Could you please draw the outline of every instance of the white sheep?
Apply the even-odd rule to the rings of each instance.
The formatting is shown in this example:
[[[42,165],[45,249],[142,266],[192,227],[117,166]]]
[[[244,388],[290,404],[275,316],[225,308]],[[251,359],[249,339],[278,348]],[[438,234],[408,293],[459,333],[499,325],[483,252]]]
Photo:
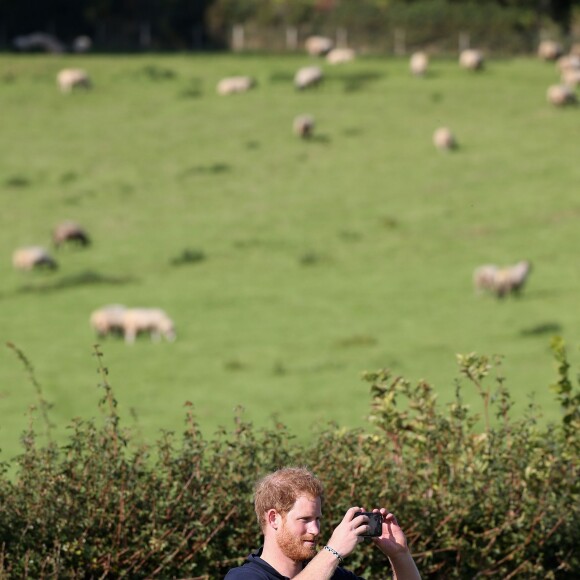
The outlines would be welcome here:
[[[557,85],[551,85],[548,89],[546,95],[547,101],[554,106],[562,106],[571,105],[576,103],[576,96],[571,87],[565,84],[561,84]]]
[[[443,151],[448,151],[453,149],[457,146],[457,142],[455,137],[452,131],[447,127],[440,127],[434,132],[433,137],[433,142],[436,148]]]
[[[528,261],[520,261],[517,264],[500,269],[496,272],[493,287],[493,291],[501,298],[510,293],[518,294],[523,287],[528,277],[531,270],[531,263]]]
[[[72,43],[72,50],[77,53],[86,53],[91,49],[93,44],[92,40],[89,36],[85,35],[80,35],[75,38]]]
[[[497,265],[489,264],[484,265],[476,268],[473,274],[473,282],[474,288],[477,293],[480,293],[485,290],[494,291],[495,280],[498,269]]]
[[[323,56],[329,52],[333,48],[334,44],[331,38],[321,36],[316,36],[316,35],[307,38],[305,42],[305,48],[308,54],[312,56]]]
[[[57,84],[62,93],[70,93],[75,88],[82,88],[89,89],[91,86],[91,81],[86,71],[82,69],[62,69],[57,75]]]
[[[314,117],[311,115],[305,114],[303,115],[299,115],[294,118],[293,125],[293,130],[296,135],[302,138],[307,138],[311,137],[314,129],[315,123]]]
[[[563,49],[562,45],[558,42],[553,40],[544,40],[539,43],[537,53],[539,58],[546,61],[554,61],[563,54]]]
[[[99,337],[105,337],[110,334],[123,334],[123,317],[126,307],[120,304],[111,304],[102,307],[92,312],[90,316],[90,324]]]
[[[419,51],[412,54],[409,64],[411,73],[415,76],[424,76],[427,72],[429,61],[428,55],[424,51]]]
[[[323,73],[321,68],[317,66],[307,66],[309,67],[304,67],[298,70],[295,75],[294,80],[295,87],[301,90],[318,85],[323,80]]]
[[[131,308],[124,311],[122,321],[125,341],[130,344],[133,344],[138,334],[143,333],[149,333],[152,341],[158,341],[163,337],[169,341],[175,340],[176,336],[173,322],[163,310],[156,308]]]
[[[460,52],[459,62],[460,66],[465,69],[474,71],[481,70],[484,64],[484,59],[483,55],[481,51],[476,49],[466,49]]]
[[[54,229],[52,235],[53,242],[56,248],[57,247],[70,242],[78,244],[82,246],[86,246],[90,244],[90,239],[84,228],[81,227],[78,223],[71,221],[66,221],[58,224]]]
[[[38,268],[45,267],[51,269],[57,269],[57,262],[53,259],[45,248],[40,246],[29,246],[20,248],[14,251],[12,258],[14,268],[19,270],[28,271]]]
[[[354,50],[350,48],[335,48],[330,50],[326,56],[326,59],[328,63],[333,65],[351,62],[355,59],[356,54]]]
[[[233,77],[227,77],[219,81],[216,90],[219,95],[227,95],[246,92],[250,90],[255,84],[255,80],[248,76],[235,76]]]

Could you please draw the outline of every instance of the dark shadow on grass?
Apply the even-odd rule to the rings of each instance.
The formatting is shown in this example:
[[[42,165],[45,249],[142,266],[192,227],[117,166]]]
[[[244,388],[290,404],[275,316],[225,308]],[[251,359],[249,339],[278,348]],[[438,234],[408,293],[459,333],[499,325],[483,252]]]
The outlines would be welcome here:
[[[368,85],[379,80],[384,77],[384,74],[375,72],[367,71],[369,72],[344,73],[334,74],[328,78],[329,81],[333,81],[337,80],[343,84],[343,91],[348,93],[361,91],[366,89]]]
[[[302,140],[306,143],[310,143],[326,145],[330,143],[331,141],[330,137],[328,135],[324,134],[316,134],[304,140]]]
[[[553,322],[545,322],[531,327],[520,330],[519,334],[526,337],[543,336],[549,334],[558,334],[562,332],[562,327],[559,323]]]
[[[36,293],[40,294],[80,287],[86,286],[109,285],[113,286],[130,284],[137,281],[134,277],[128,276],[111,276],[92,271],[85,271],[78,274],[67,276],[55,281],[45,282],[20,286],[16,292],[22,294]]]
[[[180,177],[185,178],[196,175],[209,174],[214,174],[214,175],[226,173],[231,171],[232,167],[229,163],[218,162],[208,165],[199,165],[193,166],[181,172]]]
[[[290,72],[283,71],[279,71],[271,74],[268,80],[272,83],[279,83],[292,84],[294,79],[294,74]]]

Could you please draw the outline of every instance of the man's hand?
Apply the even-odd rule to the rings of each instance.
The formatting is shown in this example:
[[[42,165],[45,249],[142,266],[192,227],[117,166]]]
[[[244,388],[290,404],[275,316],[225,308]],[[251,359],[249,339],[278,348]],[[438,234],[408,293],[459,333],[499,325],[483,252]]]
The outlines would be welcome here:
[[[360,535],[368,532],[368,517],[364,516],[355,516],[355,512],[364,511],[364,508],[356,507],[351,507],[346,513],[340,524],[336,527],[328,543],[329,547],[331,547],[339,553],[343,557],[350,555],[358,543],[364,542],[364,538]]]
[[[383,518],[382,531],[382,536],[373,539],[374,543],[378,546],[385,555],[390,558],[395,557],[400,554],[408,552],[408,548],[406,538],[393,513],[388,513],[386,509],[381,508],[372,510],[381,514]]]

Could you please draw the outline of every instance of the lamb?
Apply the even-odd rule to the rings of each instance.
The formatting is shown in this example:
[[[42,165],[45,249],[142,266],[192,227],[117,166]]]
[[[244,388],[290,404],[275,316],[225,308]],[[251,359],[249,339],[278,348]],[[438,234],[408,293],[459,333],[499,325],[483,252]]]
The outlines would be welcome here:
[[[102,307],[92,312],[90,318],[90,324],[100,338],[112,334],[123,335],[123,317],[126,307],[120,304],[111,304]]]
[[[62,69],[57,75],[57,84],[62,93],[70,93],[75,88],[82,88],[89,89],[91,86],[91,82],[87,72],[82,69]]]
[[[548,89],[546,95],[547,101],[551,104],[558,107],[562,106],[571,105],[576,103],[576,96],[571,87],[563,83],[558,85],[551,85]]]
[[[294,84],[297,89],[301,90],[318,85],[323,80],[323,73],[320,67],[316,66],[307,66],[309,67],[304,67],[298,70],[294,78]]]
[[[425,52],[419,51],[412,54],[409,65],[411,73],[415,76],[424,76],[428,70],[429,60],[428,56]]]
[[[328,63],[333,65],[345,63],[353,61],[355,58],[355,50],[348,48],[334,48],[326,55],[326,59]]]
[[[453,149],[457,147],[457,143],[456,139],[454,135],[450,129],[446,127],[440,127],[434,132],[433,137],[433,142],[436,148],[443,151],[448,151]]]
[[[293,130],[296,135],[302,138],[307,138],[311,137],[314,129],[315,121],[312,115],[305,114],[303,115],[299,115],[294,119],[293,124]]]
[[[476,49],[464,49],[460,54],[459,63],[461,67],[465,69],[474,71],[481,70],[484,64],[484,58],[482,52]]]
[[[330,52],[334,45],[332,39],[322,36],[312,36],[307,38],[305,42],[305,48],[307,52],[310,56],[323,56]]]
[[[255,86],[255,80],[248,76],[236,76],[234,77],[227,77],[218,82],[217,89],[217,93],[220,95],[227,95],[246,92]]]
[[[133,344],[138,334],[146,332],[150,334],[151,340],[158,341],[163,337],[169,341],[175,340],[176,336],[173,322],[163,310],[156,308],[131,308],[124,311],[122,319],[123,330],[126,343]]]
[[[78,223],[70,221],[65,221],[57,225],[54,229],[52,234],[53,244],[57,248],[66,243],[73,243],[84,247],[90,245],[90,238],[86,232]]]
[[[563,54],[563,50],[562,46],[559,42],[551,40],[544,40],[539,43],[537,53],[539,58],[546,61],[554,61]]]
[[[40,246],[31,246],[20,248],[14,251],[12,259],[13,265],[15,269],[25,271],[30,271],[37,268],[47,268],[53,270],[58,268],[57,262],[53,259],[45,248]]]

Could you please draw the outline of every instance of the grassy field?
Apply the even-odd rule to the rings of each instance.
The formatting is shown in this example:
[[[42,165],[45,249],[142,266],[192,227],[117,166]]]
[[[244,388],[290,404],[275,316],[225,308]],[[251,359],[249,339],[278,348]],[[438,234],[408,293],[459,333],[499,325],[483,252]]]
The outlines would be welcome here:
[[[174,55],[56,57],[0,55],[0,100],[2,108],[0,329],[2,342],[13,341],[31,359],[61,436],[71,418],[97,416],[98,379],[91,346],[96,342],[88,322],[90,311],[110,302],[164,308],[176,322],[178,340],[154,345],[143,337],[133,347],[111,338],[101,343],[122,414],[149,441],[163,429],[181,430],[185,400],[193,401],[202,429],[210,436],[219,425],[231,425],[235,405],[243,405],[248,419],[265,426],[275,414],[303,441],[318,424],[333,420],[347,427],[363,425],[370,399],[360,371],[388,367],[414,381],[422,377],[434,384],[443,403],[454,395],[455,353],[505,354],[503,370],[520,414],[533,394],[549,420],[557,419],[559,410],[548,388],[555,376],[548,343],[552,334],[565,336],[575,363],[580,336],[580,227],[578,140],[580,111],[552,109],[545,101],[546,88],[558,78],[554,66],[531,59],[491,61],[480,75],[459,70],[455,60],[435,60],[428,78],[411,78],[406,60],[368,58],[335,69],[324,65],[327,81],[315,91],[295,92],[291,81],[296,69],[312,60],[299,56]],[[4,459],[15,454],[35,393],[13,351],[0,348],[0,440]],[[10,254],[18,245],[49,244],[51,228],[63,218],[84,223],[95,243],[87,250],[67,248],[57,252],[58,272],[14,272]],[[485,263],[507,264],[528,258],[535,266],[522,298],[502,300],[474,295],[470,277],[475,266]],[[82,66],[90,72],[95,89],[64,96],[58,93],[54,77],[62,66]],[[258,80],[257,88],[245,95],[219,98],[214,89],[220,77],[248,73]],[[448,155],[435,150],[430,139],[435,127],[448,124],[455,132],[461,147]],[[302,112],[316,116],[316,137],[307,143],[291,135],[292,118]],[[171,263],[188,249],[204,259],[179,265]],[[479,406],[475,391],[464,392],[465,400]]]

